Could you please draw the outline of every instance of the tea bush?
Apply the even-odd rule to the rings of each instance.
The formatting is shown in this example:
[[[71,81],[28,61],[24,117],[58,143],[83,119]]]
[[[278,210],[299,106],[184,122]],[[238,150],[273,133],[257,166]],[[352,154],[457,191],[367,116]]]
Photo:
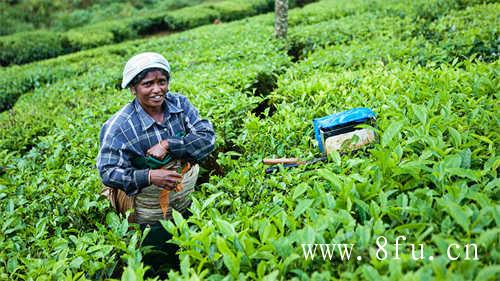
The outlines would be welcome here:
[[[217,141],[212,163],[204,163],[206,170],[218,164],[220,170],[203,172],[206,180],[193,195],[192,217],[185,219],[175,212],[173,221],[162,222],[180,247],[181,271],[168,273],[171,279],[338,280],[495,280],[499,273],[499,159],[498,56],[473,49],[474,38],[488,43],[495,38],[499,5],[458,2],[457,10],[441,11],[437,17],[406,16],[419,14],[421,1],[377,2],[325,1],[289,11],[294,20],[288,41],[273,40],[273,14],[264,15],[226,24],[202,27],[164,37],[110,45],[47,61],[2,69],[2,77],[14,77],[8,89],[21,95],[14,107],[0,114],[0,191],[1,230],[0,279],[143,279],[145,269],[138,246],[144,234],[113,213],[107,201],[98,195],[101,185],[95,166],[100,125],[133,97],[118,87],[123,64],[131,55],[145,50],[163,53],[172,64],[172,90],[185,94],[215,126]],[[263,157],[313,157],[319,153],[312,133],[312,119],[355,107],[371,107],[377,114],[378,142],[357,152],[330,155],[330,161],[264,175]],[[345,260],[304,259],[301,243],[354,243],[353,256],[362,258]],[[477,243],[479,260],[450,260],[446,255],[448,245]],[[414,260],[407,247],[400,251],[400,259],[394,259],[395,238],[405,234],[408,243],[424,244],[424,255],[435,259]],[[376,243],[379,236],[387,237],[389,256],[387,260],[377,260]]]
[[[18,33],[13,35],[2,37],[0,41],[0,65],[4,66],[12,63],[17,64],[44,59],[44,58],[53,57],[68,51],[64,47],[68,45],[64,37],[56,33],[45,31],[38,31],[36,32],[28,32]]]
[[[215,19],[232,20],[270,11],[274,8],[272,1],[264,0],[238,1],[223,1],[215,3],[201,4],[173,11],[169,11],[124,19],[105,21],[76,28],[60,34],[54,31],[34,31],[0,37],[0,65],[5,66],[13,64],[21,64],[54,57],[76,51],[87,49],[136,38],[140,35],[150,34],[159,30],[168,31],[178,31],[192,28],[202,25],[212,23]],[[25,48],[26,42],[37,43],[34,47]]]
[[[6,35],[22,31],[31,31],[37,29],[48,29],[56,31],[66,31],[70,29],[113,19],[119,19],[136,15],[146,15],[156,10],[165,11],[169,11],[199,4],[204,0],[91,0],[75,0],[71,1],[55,0],[51,1],[43,0],[33,1],[35,0],[26,1],[9,0],[0,2],[0,35]]]

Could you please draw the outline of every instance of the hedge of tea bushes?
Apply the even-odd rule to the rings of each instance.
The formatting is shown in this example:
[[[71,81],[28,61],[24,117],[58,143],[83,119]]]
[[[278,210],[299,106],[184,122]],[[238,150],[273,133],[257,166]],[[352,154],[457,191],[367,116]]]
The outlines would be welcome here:
[[[451,10],[446,17],[441,17],[432,21],[423,20],[419,17],[391,15],[395,14],[394,10],[390,13],[371,11],[355,15],[351,15],[338,19],[328,20],[290,30],[289,53],[299,59],[316,48],[320,47],[344,44],[352,40],[362,41],[378,36],[387,35],[387,37],[422,41],[422,46],[419,51],[427,51],[424,44],[438,44],[440,53],[436,53],[432,61],[443,60],[450,62],[460,54],[460,61],[474,54],[480,56],[482,60],[492,61],[498,58],[498,31],[496,26],[489,23],[498,21],[498,4],[478,4],[460,12]],[[365,25],[356,24],[360,20],[365,21]],[[418,40],[419,36],[427,40]],[[425,60],[420,63],[425,64]]]
[[[159,31],[167,31],[174,32],[212,23],[216,18],[225,21],[238,19],[273,10],[275,2],[266,0],[244,1],[224,1],[212,3],[205,3],[169,12],[155,13],[151,15],[128,19],[106,21],[73,29],[63,33],[52,31],[33,31],[18,33],[6,36],[0,37],[0,65],[23,64],[77,51],[120,42]]]
[[[430,34],[430,41],[440,41],[439,46],[446,50],[448,56],[453,57],[457,57],[461,60],[469,57],[474,54],[481,60],[491,62],[497,60],[500,55],[500,33],[497,27],[488,25],[488,23],[494,22],[498,22],[500,18],[500,5],[497,3],[493,4],[472,6],[464,10],[442,18],[432,23],[429,28]]]
[[[433,57],[427,53],[442,52],[441,41],[399,32],[405,19],[397,20],[391,15],[370,11],[351,18],[367,28],[352,29],[353,39],[331,44],[320,44],[294,64],[285,43],[273,40],[272,14],[233,23],[204,27],[162,38],[134,41],[71,55],[33,66],[48,69],[87,63],[85,70],[42,84],[33,91],[22,96],[14,108],[0,115],[1,134],[7,136],[0,141],[0,209],[5,218],[1,226],[6,235],[0,242],[0,279],[71,279],[143,278],[145,268],[141,263],[141,252],[135,247],[141,238],[141,232],[129,231],[125,220],[114,215],[106,201],[99,197],[100,183],[94,166],[100,125],[132,98],[130,94],[117,88],[123,63],[132,55],[146,49],[165,54],[173,66],[172,90],[184,93],[214,124],[217,135],[217,162],[224,167],[225,173],[214,174],[194,193],[193,216],[187,221],[176,215],[166,227],[175,234],[173,241],[181,245],[181,273],[170,272],[172,279],[202,278],[207,279],[333,279],[409,280],[417,278],[489,280],[497,274],[498,254],[498,133],[491,129],[498,125],[498,108],[494,107],[498,89],[498,60],[488,64],[474,57],[452,63],[442,60],[432,63]],[[377,113],[380,142],[362,151],[345,155],[332,155],[330,162],[264,176],[261,158],[271,156],[295,156],[309,158],[318,154],[312,134],[312,118],[357,106],[371,106]],[[400,260],[377,261],[373,250],[374,240],[384,234],[392,243],[397,235],[406,235],[409,241],[426,245],[426,256],[435,255],[436,261],[412,261],[407,251]],[[362,255],[363,261],[339,262],[305,261],[301,256],[300,243],[356,243],[353,256]],[[480,261],[447,261],[444,256],[447,244],[477,242],[480,246]],[[305,34],[312,40],[325,43],[323,30],[310,28]],[[253,111],[264,99],[276,109],[260,115]],[[291,31],[292,35],[310,27],[297,25]],[[489,30],[494,23],[486,20],[478,24]],[[424,55],[430,62],[421,64],[414,59]],[[459,11],[448,14],[457,21],[462,17]],[[481,6],[476,6],[468,12],[481,14]],[[340,26],[341,18],[328,22],[333,26]],[[369,26],[372,19],[384,24]],[[464,34],[475,31],[464,26]]]
[[[121,71],[124,64],[130,56],[145,49],[164,53],[172,64],[173,70],[173,91],[179,90],[201,102],[212,103],[211,108],[218,110],[228,110],[228,107],[220,107],[215,100],[204,99],[215,90],[228,97],[226,101],[235,100],[235,110],[245,113],[249,108],[243,106],[242,98],[255,99],[252,93],[240,93],[255,84],[257,75],[285,67],[290,60],[286,54],[278,52],[278,47],[271,44],[271,48],[263,49],[258,47],[263,41],[256,41],[244,35],[251,33],[255,34],[272,32],[272,27],[264,27],[257,29],[250,23],[243,23],[229,30],[223,27],[212,29],[211,34],[204,32],[181,34],[159,39],[154,43],[148,40],[132,42],[119,47],[108,47],[80,55],[81,61],[68,69],[66,77],[35,89],[31,94],[23,96],[19,101],[25,108],[31,108],[33,103],[44,100],[44,106],[32,109],[30,115],[36,120],[48,122],[38,122],[39,126],[28,131],[24,130],[33,121],[17,114],[28,110],[15,108],[2,116],[5,121],[2,130],[11,134],[11,138],[2,143],[2,148],[21,151],[29,149],[33,136],[50,132],[46,129],[53,127],[61,102],[68,98],[68,104],[60,109],[61,113],[69,108],[78,106],[82,102],[88,102],[89,97],[63,94],[83,87],[82,91],[113,91],[113,96],[130,98],[128,91],[117,91],[121,80]],[[57,69],[63,66],[65,62],[77,61],[79,57],[72,55],[66,60],[54,60],[50,65]],[[84,61],[87,68],[71,74],[71,70],[77,69]],[[201,52],[192,52],[191,49],[198,49],[208,45],[212,47]],[[106,54],[105,59],[94,57],[100,53]],[[241,43],[245,44],[245,48],[236,49]],[[267,35],[264,41],[273,41]],[[214,85],[222,89],[214,89]],[[242,96],[238,100],[235,95]]]
[[[12,66],[0,69],[0,111],[6,110],[12,107],[20,96],[42,86],[54,83],[59,80],[67,79],[84,74],[96,66],[96,57],[103,55],[98,61],[103,65],[109,65],[120,59],[127,52],[119,48],[107,48],[94,52],[86,52],[71,54],[62,59],[52,59],[20,66]]]
[[[146,34],[150,30],[178,30],[190,28],[203,24],[207,24],[216,18],[231,20],[236,19],[247,11],[247,16],[273,9],[268,7],[271,2],[261,1],[248,2],[236,1],[222,1],[178,10],[167,16],[163,14],[146,18],[135,19],[133,23],[126,25],[121,21],[106,22],[71,30],[62,35],[49,32],[36,32],[32,34],[42,37],[35,40],[25,33],[13,35],[23,39],[4,44],[8,46],[19,46],[9,50],[5,49],[4,54],[12,58],[16,57],[26,62],[33,61],[27,58],[33,55],[32,50],[41,58],[47,58],[70,52],[76,45],[78,50],[92,48],[137,37],[137,34]],[[0,112],[11,107],[20,95],[33,89],[44,83],[49,83],[67,76],[67,72],[86,72],[91,62],[84,60],[81,53],[77,53],[69,60],[72,65],[67,65],[68,60],[52,60],[20,66],[20,68],[13,66],[0,70],[1,75],[0,82]],[[105,57],[128,54],[127,50],[112,48],[101,49],[97,52],[84,52],[83,55],[94,57],[99,56]],[[210,10],[209,14],[215,15],[215,18],[207,18],[208,13],[193,12],[193,9],[199,9]],[[57,44],[63,40],[64,44],[59,47],[52,45]],[[291,2],[291,6],[302,4],[298,2],[295,4]],[[41,42],[46,42],[47,49],[44,46]],[[22,49],[23,54],[16,51]],[[40,71],[40,66],[45,69]],[[199,21],[195,25],[193,21]],[[46,56],[47,52],[52,55]]]
[[[472,0],[474,1],[448,0],[414,1],[410,4],[406,1],[391,0],[385,1],[374,0],[370,1],[365,1],[359,0],[347,2],[330,0],[326,0],[314,5],[310,5],[303,7],[301,11],[296,10],[291,12],[289,18],[289,26],[302,25],[308,25],[328,20],[336,19],[348,16],[370,12],[387,16],[395,16],[403,18],[408,17],[417,22],[431,22],[446,15],[451,11],[464,9],[468,7],[480,4],[495,3],[495,1],[487,0]]]
[[[115,220],[112,215],[106,216],[110,206],[99,197],[100,183],[94,165],[98,142],[96,137],[103,121],[131,98],[130,94],[115,89],[111,79],[98,86],[103,80],[92,81],[93,75],[113,77],[111,71],[102,70],[68,81],[62,80],[31,95],[25,95],[10,113],[15,116],[3,115],[11,119],[7,127],[1,128],[5,132],[13,132],[12,138],[2,142],[2,147],[15,145],[16,134],[32,137],[22,141],[28,142],[18,150],[1,150],[6,154],[1,165],[6,168],[2,185],[2,212],[9,215],[2,227],[9,234],[2,243],[2,248],[6,250],[1,258],[3,278],[51,277],[84,274],[89,279],[102,279],[111,276],[116,267],[121,267],[120,256],[130,251],[125,244],[133,234],[119,232],[128,226],[120,221],[116,230],[108,225]],[[194,103],[213,120],[223,120],[222,116],[212,117],[214,115],[243,114],[247,112],[249,101],[245,102],[245,96],[229,85],[224,86],[222,80],[219,89],[224,89],[218,103],[212,105],[210,101],[205,102],[195,97],[206,97],[205,93],[190,96]],[[220,108],[222,101],[226,102],[231,99],[236,100],[233,107]],[[194,84],[197,72],[191,70],[189,77]],[[43,107],[34,110],[33,104],[43,100]],[[91,82],[98,85],[86,89],[80,85]],[[223,137],[222,126],[218,125],[219,144]],[[20,119],[16,112],[30,112]],[[140,254],[131,244],[132,254]],[[253,61],[255,65],[264,64],[264,61]],[[179,71],[178,80],[186,79]],[[37,237],[38,243],[33,243],[31,237]],[[214,107],[210,114],[208,106]],[[69,117],[66,113],[75,111]],[[36,132],[27,132],[31,128]],[[39,131],[38,126],[44,130]]]
[[[311,24],[356,14],[375,17],[375,13],[379,15],[391,15],[399,17],[409,10],[408,5],[403,5],[398,1],[360,1],[354,2],[322,1],[312,5],[308,5],[303,8],[290,11],[290,27],[300,24],[301,28],[298,34],[291,34],[292,40],[289,47],[289,53],[297,57],[304,54],[316,44],[329,44],[341,40],[349,40],[339,30],[343,32],[352,28],[362,29],[365,27],[355,27],[355,22],[360,19],[354,17],[341,20],[334,25],[320,25],[316,26]],[[31,90],[36,86],[67,76],[66,72],[85,70],[89,64],[79,53],[72,57],[71,61],[76,63],[74,67],[59,63],[60,60],[50,60],[41,64],[49,70],[40,71],[38,63],[26,65],[20,68],[12,67],[0,70],[1,75],[0,82],[0,111],[10,108],[21,94]],[[128,36],[127,34],[137,29],[140,34],[142,29],[147,30],[151,28],[166,28],[161,24],[162,20],[157,16],[151,15],[154,19],[144,19],[143,23],[140,18],[133,28],[125,28],[117,21],[109,23],[110,29],[99,25],[85,27],[89,30],[77,30],[68,32],[68,40],[83,40],[94,46],[100,45],[92,37],[96,36],[105,41],[115,35],[124,38]],[[120,50],[116,51],[112,48],[109,52],[105,49],[100,49],[101,54],[94,52],[84,52],[85,55],[107,57],[122,54],[126,51]],[[248,3],[243,4],[239,2],[216,2],[208,7],[223,7],[227,5],[235,8],[237,3],[241,7],[247,7]],[[273,17],[262,17],[252,20],[264,24],[273,25]],[[409,26],[425,26],[424,30],[428,30],[428,21]],[[39,44],[41,39],[33,40],[28,38],[23,41]],[[46,40],[48,45],[57,41],[49,34],[50,39]],[[442,15],[444,11],[435,7],[436,15]],[[321,36],[316,34],[317,29],[324,30]],[[430,10],[433,6],[426,1],[423,1]],[[311,39],[307,36],[309,32],[317,39]],[[402,19],[403,23],[408,23],[408,19]],[[259,13],[265,10],[256,8]],[[54,48],[50,48],[49,52],[53,53]],[[306,24],[312,26],[303,29]],[[43,55],[44,50],[37,50]],[[297,2],[290,5],[301,5]],[[400,28],[408,28],[407,24]],[[23,45],[23,49],[28,50],[25,45]],[[409,38],[415,34],[408,34]],[[68,42],[68,46],[72,44]]]
[[[462,11],[452,12],[446,17],[433,23],[433,38],[428,38],[424,35],[419,33],[421,29],[417,26],[413,27],[404,21],[385,21],[389,30],[391,22],[399,25],[393,29],[398,31],[393,34],[384,31],[368,32],[362,30],[352,37],[348,43],[333,42],[334,38],[326,36],[322,38],[314,37],[313,27],[310,35],[302,30],[292,31],[290,49],[304,46],[299,55],[303,56],[312,49],[316,51],[309,56],[304,57],[304,61],[312,61],[308,65],[311,69],[336,67],[354,69],[368,65],[383,65],[394,60],[410,61],[420,65],[438,65],[442,63],[448,63],[455,64],[461,61],[474,57],[479,60],[489,62],[498,58],[498,53],[494,50],[498,46],[491,48],[476,48],[484,42],[492,42],[496,36],[496,29],[493,25],[489,25],[498,14],[498,3],[484,6],[480,5],[469,8],[466,12],[475,12],[476,16],[473,21],[468,21],[468,25],[460,24],[464,17]],[[455,32],[450,32],[444,27],[438,31],[435,26],[455,26]],[[339,30],[343,22],[332,21]],[[307,41],[307,46],[299,43]],[[319,49],[322,45],[327,47]],[[347,26],[344,30],[350,30]],[[306,70],[301,68],[300,72]]]
[[[0,4],[0,35],[6,35],[18,32],[45,28],[57,31],[65,31],[72,28],[92,23],[125,17],[133,15],[143,15],[151,12],[155,10],[173,10],[195,5],[200,4],[202,0],[180,0],[175,1],[137,0],[132,1],[94,0],[91,1],[83,0],[68,1],[57,0],[53,1],[2,1]]]
[[[498,109],[495,105],[498,93],[498,62],[486,63],[473,59],[447,64],[440,60],[431,62],[432,54],[427,57],[428,64],[419,67],[420,53],[413,49],[421,44],[440,52],[441,47],[422,38],[400,40],[382,33],[378,38],[365,39],[316,51],[286,73],[278,82],[278,89],[269,96],[276,107],[276,113],[264,120],[252,115],[245,123],[245,129],[236,142],[244,152],[239,160],[229,160],[237,169],[231,171],[217,182],[204,185],[205,189],[193,206],[196,215],[188,221],[197,225],[195,229],[180,218],[166,225],[176,236],[175,240],[184,248],[181,258],[186,266],[182,274],[203,276],[207,272],[217,272],[218,279],[229,275],[235,279],[242,278],[323,279],[410,280],[425,278],[444,280],[494,280],[499,273],[498,228],[498,152],[499,134],[493,128],[499,127]],[[381,142],[366,150],[348,155],[333,155],[331,163],[282,172],[265,178],[260,160],[271,155],[280,157],[299,156],[307,158],[317,155],[312,133],[312,119],[332,112],[368,105],[378,113],[377,129]],[[426,244],[425,255],[439,257],[434,261],[412,261],[408,252],[399,260],[377,261],[373,248],[380,234],[392,241],[399,235],[405,235],[409,241]],[[370,263],[310,261],[303,260],[300,243],[352,243],[358,245],[353,254],[368,259]],[[444,257],[450,243],[478,243],[481,260],[453,262]],[[494,5],[474,7],[470,10],[495,12]],[[482,28],[492,28],[493,21],[484,20]],[[476,31],[465,28],[467,37]],[[467,54],[468,48],[463,48],[460,55]],[[387,248],[395,251],[393,244]],[[329,65],[328,60],[337,62]]]
[[[273,32],[271,27],[242,23],[233,27],[202,28],[198,31],[179,34],[159,39],[154,43],[145,40],[125,44],[120,47],[103,49],[112,57],[102,61],[87,52],[88,71],[38,87],[30,94],[23,95],[14,108],[2,114],[2,134],[10,136],[1,142],[3,156],[1,166],[5,168],[2,185],[3,198],[9,214],[9,222],[2,225],[10,234],[9,238],[15,236],[14,242],[3,241],[7,250],[1,258],[3,278],[19,278],[81,275],[84,271],[86,278],[101,279],[119,273],[123,265],[119,257],[125,254],[140,258],[140,253],[131,245],[128,249],[125,243],[134,237],[130,232],[122,234],[121,229],[127,229],[127,223],[116,222],[116,216],[106,214],[109,210],[109,204],[99,198],[100,183],[94,165],[98,142],[96,138],[102,123],[131,98],[129,92],[116,89],[123,64],[129,56],[143,49],[162,52],[169,58],[173,67],[173,90],[186,94],[201,111],[214,122],[217,130],[219,147],[224,146],[225,134],[232,138],[233,132],[224,133],[224,128],[232,129],[232,124],[228,117],[240,122],[255,102],[253,95],[242,91],[250,87],[259,73],[279,68],[289,63],[289,58],[276,47],[262,49],[261,43],[273,40],[265,34]],[[42,243],[22,242],[29,241],[31,236],[38,236]],[[200,47],[208,45],[213,48],[204,50]],[[107,226],[116,223],[117,230]],[[97,245],[95,240],[98,236],[102,239]],[[134,260],[128,260],[127,265],[132,266]],[[113,231],[113,235],[104,235],[108,231]],[[67,265],[62,271],[59,265]],[[219,100],[209,99],[216,96]],[[251,40],[257,37],[263,40]],[[228,106],[229,100],[234,105]]]
[[[221,277],[261,279],[265,276],[286,279],[315,279],[320,272],[330,278],[380,280],[431,278],[442,280],[493,280],[498,273],[498,187],[498,132],[491,130],[498,125],[498,109],[494,105],[498,89],[497,64],[463,62],[462,67],[446,66],[437,69],[421,67],[406,63],[393,62],[385,66],[373,66],[353,71],[331,72],[320,70],[305,76],[290,77],[278,88],[287,101],[278,104],[276,114],[264,120],[254,117],[245,122],[245,131],[237,143],[243,146],[245,161],[232,161],[237,168],[218,181],[204,185],[204,191],[193,206],[195,216],[187,221],[198,226],[194,229],[181,219],[167,225],[183,249],[182,260],[193,267],[186,271],[186,275],[216,272]],[[311,120],[315,117],[357,106],[369,106],[378,113],[377,125],[381,139],[379,144],[360,152],[341,156],[335,154],[330,163],[295,170],[283,171],[265,178],[260,160],[268,155],[312,157],[318,148],[312,143]],[[409,242],[426,244],[425,255],[438,257],[433,261],[412,261],[409,252],[402,255],[402,260],[377,261],[373,248],[380,234],[392,241],[399,235],[405,235]],[[348,262],[303,261],[300,243],[352,243],[356,245],[353,256],[361,255],[364,263]],[[480,261],[450,261],[444,256],[450,243],[478,243]],[[387,248],[394,253],[394,245]]]
[[[224,1],[209,2],[183,8],[174,11],[158,12],[152,12],[146,16],[142,15],[134,18],[104,21],[75,28],[62,33],[49,30],[21,32],[6,36],[0,37],[0,65],[5,66],[15,64],[22,64],[54,57],[65,54],[125,41],[161,31],[176,32],[212,23],[216,20],[225,21],[230,21],[271,11],[274,9],[274,2],[266,0],[243,1],[238,0]],[[315,1],[291,1],[290,8],[307,4]]]

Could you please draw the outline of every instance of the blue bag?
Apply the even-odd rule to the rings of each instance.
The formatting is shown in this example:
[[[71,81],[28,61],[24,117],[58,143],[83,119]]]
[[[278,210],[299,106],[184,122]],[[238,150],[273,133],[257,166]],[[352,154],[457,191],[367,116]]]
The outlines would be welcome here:
[[[369,123],[375,120],[375,114],[370,108],[354,108],[349,110],[333,114],[325,117],[317,118],[313,119],[315,137],[318,143],[321,152],[325,154],[324,142],[328,137],[342,134],[354,131],[356,126],[365,123]]]

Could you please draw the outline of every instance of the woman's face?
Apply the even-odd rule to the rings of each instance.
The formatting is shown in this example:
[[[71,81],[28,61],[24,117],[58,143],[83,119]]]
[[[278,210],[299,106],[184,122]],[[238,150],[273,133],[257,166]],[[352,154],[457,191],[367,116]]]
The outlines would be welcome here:
[[[131,86],[131,91],[136,95],[138,100],[142,106],[146,109],[160,109],[163,102],[166,94],[168,90],[168,81],[166,76],[158,70],[148,72],[144,79],[143,79],[135,86]]]

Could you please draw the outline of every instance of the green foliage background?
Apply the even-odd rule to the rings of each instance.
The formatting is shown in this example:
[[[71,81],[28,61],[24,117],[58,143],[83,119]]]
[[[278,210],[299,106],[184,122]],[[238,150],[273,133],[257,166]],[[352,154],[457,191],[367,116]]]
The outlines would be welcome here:
[[[5,35],[17,32],[43,28],[59,31],[65,31],[69,29],[112,19],[119,19],[124,17],[143,16],[155,11],[165,11],[177,9],[198,4],[205,1],[199,0],[100,0],[73,0],[69,1],[55,0],[2,0],[0,3],[1,16],[0,35]]]
[[[500,273],[499,141],[498,24],[500,5],[486,1],[354,1],[322,1],[289,11],[290,34],[286,42],[273,39],[273,13],[226,24],[201,27],[173,35],[106,46],[31,64],[0,69],[2,92],[21,96],[13,108],[0,114],[0,211],[2,215],[0,243],[0,279],[142,279],[145,271],[138,245],[143,233],[130,229],[126,220],[114,214],[107,201],[99,196],[101,185],[95,166],[100,125],[133,97],[119,87],[122,66],[131,55],[144,51],[159,51],[173,64],[172,90],[185,94],[214,125],[217,135],[217,147],[213,157],[205,164],[207,181],[194,192],[193,216],[187,220],[176,214],[173,221],[163,223],[180,246],[181,271],[168,274],[171,279],[366,280],[496,280]],[[261,159],[265,157],[313,157],[318,151],[312,135],[312,118],[360,106],[372,108],[377,114],[378,143],[352,154],[332,154],[330,162],[265,176]],[[407,250],[399,260],[376,260],[375,239],[382,234],[392,243],[398,235],[406,235],[408,243],[424,243],[426,256],[435,255],[435,260],[414,261]],[[362,256],[362,261],[343,261],[304,260],[300,243],[355,243],[354,256]],[[450,243],[478,243],[480,260],[447,260],[445,251]]]
[[[72,28],[62,32],[56,28],[17,32],[11,35],[0,37],[0,66],[8,66],[14,64],[23,64],[83,50],[125,41],[160,32],[175,32],[203,25],[212,23],[216,20],[234,20],[274,10],[273,1],[269,0],[236,0],[218,1],[214,0],[191,6],[175,10],[176,5],[172,4],[172,8],[165,8],[166,3],[156,5],[142,13],[134,13],[134,9],[126,9],[129,15],[122,15],[113,8],[108,12],[113,15],[93,23],[82,23],[82,26]],[[0,100],[0,108],[5,106],[4,102]],[[14,19],[12,14],[6,20]]]

